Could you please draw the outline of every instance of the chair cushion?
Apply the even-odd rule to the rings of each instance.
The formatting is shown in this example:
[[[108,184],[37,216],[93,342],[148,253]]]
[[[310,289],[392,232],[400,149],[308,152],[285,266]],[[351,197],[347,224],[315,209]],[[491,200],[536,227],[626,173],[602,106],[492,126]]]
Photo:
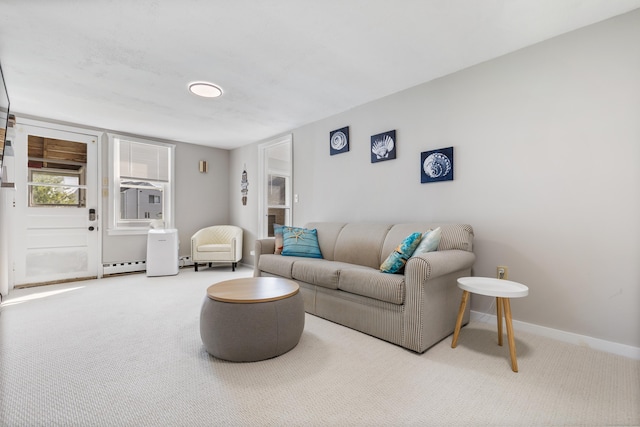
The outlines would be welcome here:
[[[200,245],[197,247],[197,251],[200,252],[230,252],[231,250],[231,245],[229,244],[206,244],[204,245]]]

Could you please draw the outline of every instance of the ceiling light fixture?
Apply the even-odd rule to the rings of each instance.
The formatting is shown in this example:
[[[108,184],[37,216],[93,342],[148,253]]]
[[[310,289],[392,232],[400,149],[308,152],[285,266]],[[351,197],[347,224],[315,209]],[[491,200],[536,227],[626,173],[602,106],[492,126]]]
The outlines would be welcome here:
[[[223,92],[221,88],[211,83],[207,82],[193,82],[189,84],[188,88],[190,92],[201,97],[214,98],[221,96]]]

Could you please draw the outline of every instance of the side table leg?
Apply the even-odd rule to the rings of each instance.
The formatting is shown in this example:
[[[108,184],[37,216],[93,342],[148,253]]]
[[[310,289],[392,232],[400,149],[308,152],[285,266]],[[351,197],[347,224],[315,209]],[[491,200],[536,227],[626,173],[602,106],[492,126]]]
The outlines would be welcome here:
[[[518,368],[516,356],[516,349],[513,329],[512,324],[512,318],[510,306],[510,302],[509,298],[503,298],[505,316],[510,354],[512,365],[512,369],[514,372],[518,372]]]
[[[502,316],[503,307],[502,298],[498,297],[496,297],[496,301],[497,307],[496,309],[497,313],[497,319],[498,341],[498,345],[501,346],[503,345],[503,334],[502,327],[503,323]]]
[[[457,346],[457,342],[461,326],[464,313],[469,296],[469,292],[465,290],[463,293],[461,302],[458,314],[455,328],[451,347],[454,348]]]

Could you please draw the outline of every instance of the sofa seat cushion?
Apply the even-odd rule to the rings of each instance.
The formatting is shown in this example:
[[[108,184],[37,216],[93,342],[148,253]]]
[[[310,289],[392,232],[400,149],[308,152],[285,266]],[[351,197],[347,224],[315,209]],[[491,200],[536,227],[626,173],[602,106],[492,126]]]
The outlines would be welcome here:
[[[259,257],[258,268],[262,271],[274,275],[280,276],[288,279],[292,279],[292,270],[294,263],[300,259],[296,257],[283,257],[282,255],[268,254],[264,254]]]
[[[338,283],[340,272],[346,268],[366,268],[336,261],[330,261],[322,259],[308,259],[304,258],[298,260],[293,266],[292,274],[293,279],[316,285],[322,287],[335,290],[338,289]]]
[[[231,250],[231,245],[229,244],[207,244],[203,245],[199,245],[197,248],[198,252],[230,252]]]
[[[338,289],[351,293],[391,303],[400,305],[404,303],[405,288],[405,275],[386,274],[372,268],[350,268],[348,269],[342,269],[339,276]]]

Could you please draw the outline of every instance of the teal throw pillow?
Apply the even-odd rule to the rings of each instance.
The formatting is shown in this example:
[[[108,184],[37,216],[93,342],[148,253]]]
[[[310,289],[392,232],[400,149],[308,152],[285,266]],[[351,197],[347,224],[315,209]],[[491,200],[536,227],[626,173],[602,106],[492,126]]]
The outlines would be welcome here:
[[[314,258],[322,258],[317,237],[317,229],[310,229],[295,227],[283,227],[283,243],[282,256],[294,256]]]
[[[422,235],[422,239],[412,255],[413,256],[429,252],[436,251],[440,242],[441,238],[441,228],[439,227],[433,230],[429,230]]]
[[[416,232],[405,238],[391,254],[387,258],[381,265],[380,270],[385,273],[397,273],[402,271],[407,261],[411,256],[416,248],[419,244],[422,238],[422,233]]]
[[[284,226],[277,224],[273,224],[275,243],[275,247],[274,254],[281,254],[281,253],[283,249],[283,230]]]

